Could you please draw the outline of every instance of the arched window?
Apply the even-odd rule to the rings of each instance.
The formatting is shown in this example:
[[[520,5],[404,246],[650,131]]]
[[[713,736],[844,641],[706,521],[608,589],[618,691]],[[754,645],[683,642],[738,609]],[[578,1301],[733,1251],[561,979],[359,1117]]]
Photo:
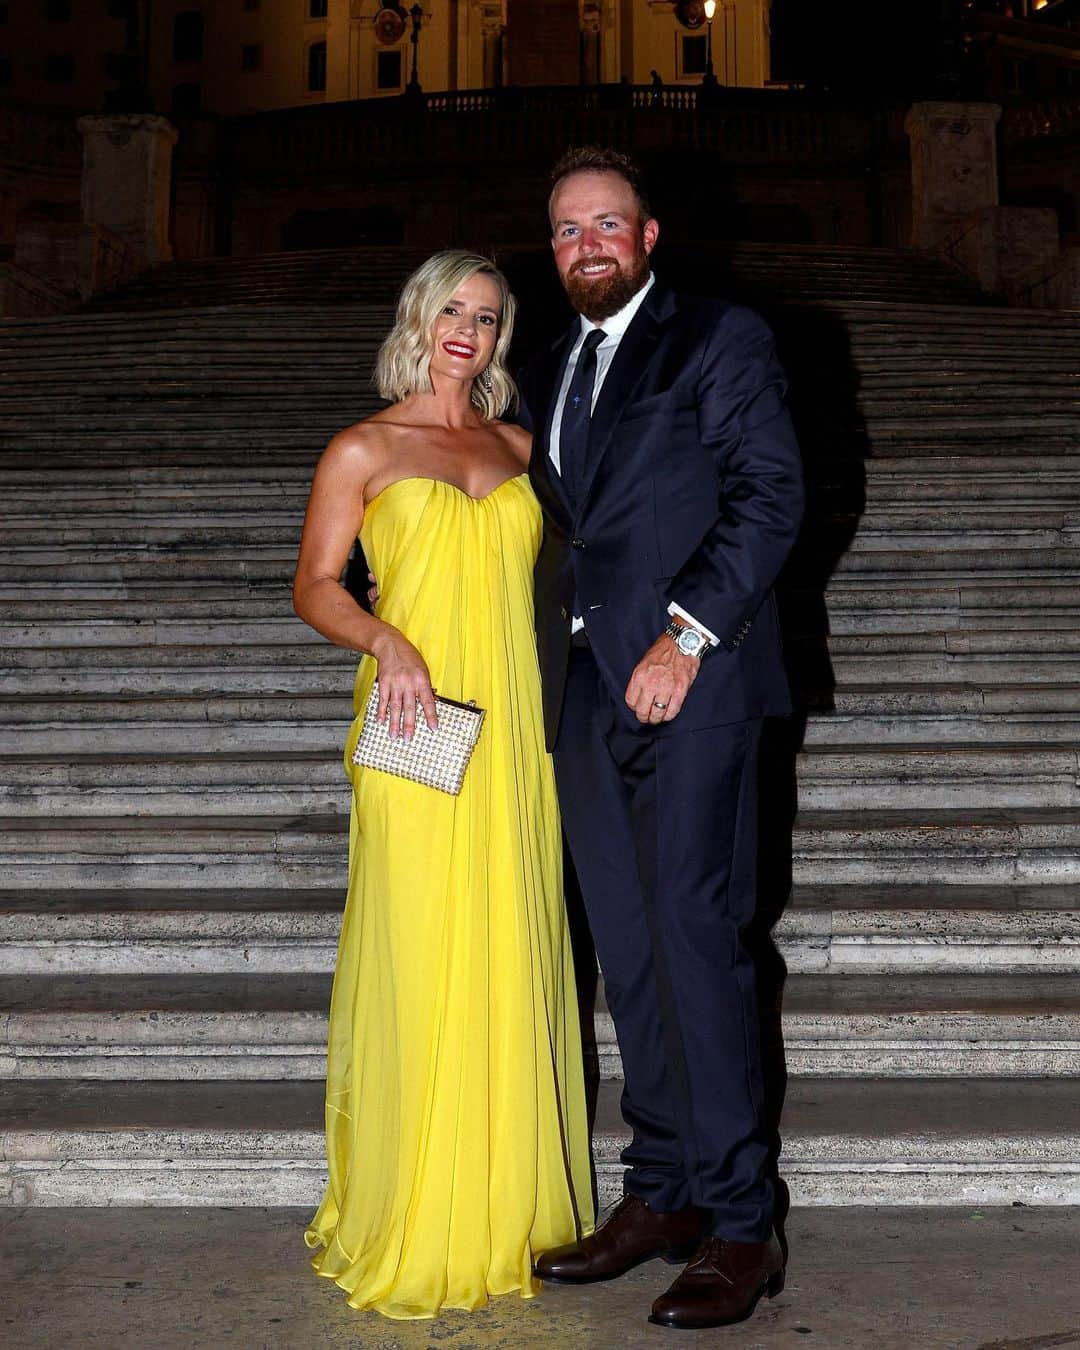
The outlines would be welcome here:
[[[185,10],[177,13],[174,18],[173,31],[173,61],[178,62],[192,62],[201,60],[203,55],[204,35],[204,23],[202,11],[197,10]]]
[[[311,44],[308,49],[307,88],[309,92],[320,92],[326,90],[327,80],[327,45],[325,41],[320,41]]]

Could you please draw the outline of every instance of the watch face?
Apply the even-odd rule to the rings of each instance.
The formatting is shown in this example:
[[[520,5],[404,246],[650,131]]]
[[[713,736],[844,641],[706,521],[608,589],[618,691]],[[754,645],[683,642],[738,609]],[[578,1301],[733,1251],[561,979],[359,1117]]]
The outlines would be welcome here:
[[[684,654],[691,656],[698,656],[704,643],[703,635],[691,630],[684,630],[677,640],[677,645]]]

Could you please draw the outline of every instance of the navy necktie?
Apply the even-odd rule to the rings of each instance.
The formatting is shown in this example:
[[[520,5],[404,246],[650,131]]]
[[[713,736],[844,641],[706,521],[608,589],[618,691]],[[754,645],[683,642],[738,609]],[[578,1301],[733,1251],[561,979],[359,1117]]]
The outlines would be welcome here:
[[[596,350],[606,336],[604,330],[594,329],[586,337],[579,354],[562,412],[559,446],[561,476],[571,503],[576,505],[582,489],[587,462],[593,398],[597,363]]]

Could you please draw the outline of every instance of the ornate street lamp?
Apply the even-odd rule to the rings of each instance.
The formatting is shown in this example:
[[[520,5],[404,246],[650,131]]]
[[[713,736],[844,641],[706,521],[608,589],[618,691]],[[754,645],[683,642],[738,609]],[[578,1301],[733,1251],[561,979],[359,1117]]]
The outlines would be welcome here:
[[[418,94],[422,92],[421,86],[418,78],[418,53],[419,37],[424,15],[424,11],[419,3],[415,3],[408,12],[412,22],[412,27],[410,40],[412,45],[411,72],[410,78],[405,91],[410,94]]]
[[[712,52],[712,26],[717,6],[717,0],[704,0],[704,9],[707,25],[706,69],[702,81],[703,85],[715,88],[718,82],[714,70]]]

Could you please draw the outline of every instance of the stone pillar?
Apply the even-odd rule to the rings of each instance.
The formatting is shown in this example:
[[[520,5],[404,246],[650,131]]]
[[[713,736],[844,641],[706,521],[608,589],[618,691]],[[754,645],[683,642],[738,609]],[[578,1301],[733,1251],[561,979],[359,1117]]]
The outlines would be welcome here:
[[[165,118],[147,114],[83,117],[77,122],[84,139],[81,197],[83,222],[104,227],[126,243],[137,269],[173,258],[169,238],[172,151],[177,139],[177,131]]]
[[[983,103],[920,102],[913,105],[904,124],[911,141],[913,204],[913,243],[916,248],[936,250],[955,235],[957,224],[974,212],[999,204],[996,147],[996,125],[1001,115],[1000,105]]]

